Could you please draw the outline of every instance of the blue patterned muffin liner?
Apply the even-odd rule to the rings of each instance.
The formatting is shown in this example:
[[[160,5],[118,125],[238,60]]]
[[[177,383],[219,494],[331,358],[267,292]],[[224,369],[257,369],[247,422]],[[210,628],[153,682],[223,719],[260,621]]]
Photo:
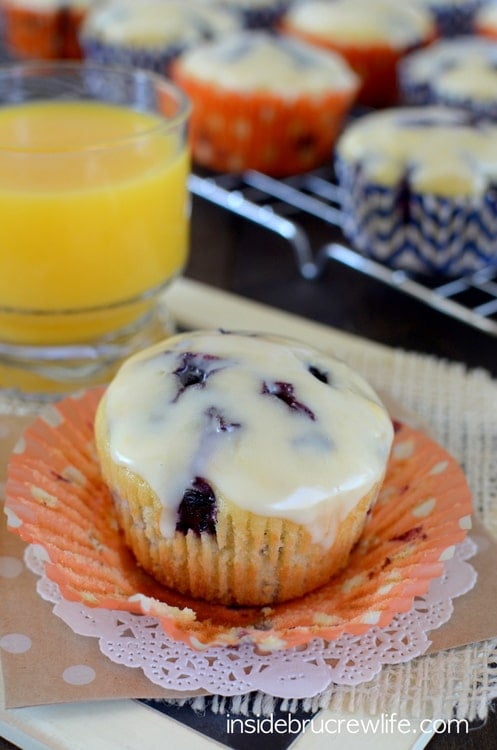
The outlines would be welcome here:
[[[116,65],[126,67],[132,67],[150,70],[162,74],[168,74],[169,68],[173,61],[183,52],[183,48],[179,46],[151,49],[147,48],[129,47],[107,44],[84,35],[81,39],[83,55],[86,60],[104,65]]]
[[[482,120],[497,121],[497,100],[482,101],[469,97],[458,97],[446,95],[439,91],[434,91],[430,81],[417,81],[410,74],[408,65],[401,64],[398,69],[399,75],[399,86],[401,101],[405,104],[414,106],[437,105],[443,105],[465,110],[472,114],[475,121]]]
[[[393,188],[372,183],[360,167],[349,163],[342,159],[337,159],[336,166],[338,181],[343,193],[342,206],[344,216],[343,233],[358,251],[393,268],[431,275],[453,276],[471,272],[497,263],[497,189],[490,187],[484,195],[455,197],[448,197],[419,193],[412,190],[407,179]]]
[[[434,15],[438,32],[441,36],[450,37],[472,33],[473,29],[473,20],[477,11],[485,4],[486,0],[469,0],[456,6],[448,6],[444,4],[437,5],[437,2],[430,3],[430,8]]]
[[[286,12],[293,0],[274,0],[271,4],[269,1],[266,7],[252,7],[249,1],[247,3],[240,6],[240,10],[243,26],[250,29],[268,29],[275,27]]]

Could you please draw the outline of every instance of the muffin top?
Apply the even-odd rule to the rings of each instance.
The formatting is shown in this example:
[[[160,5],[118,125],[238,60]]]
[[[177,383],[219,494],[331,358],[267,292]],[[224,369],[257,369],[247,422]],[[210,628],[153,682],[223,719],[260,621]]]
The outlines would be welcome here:
[[[288,98],[305,93],[322,93],[339,90],[349,90],[357,87],[358,79],[344,60],[338,55],[286,37],[273,35],[267,32],[245,30],[230,35],[222,39],[188,51],[177,61],[183,73],[228,90],[239,91],[271,91]]]
[[[102,404],[112,459],[146,481],[162,504],[161,533],[170,537],[183,521],[179,510],[183,500],[194,490],[203,502],[203,512],[213,517],[198,519],[199,525],[213,523],[219,498],[260,516],[287,519],[306,526],[315,541],[329,546],[334,539],[324,537],[324,518],[336,526],[383,477],[393,435],[392,421],[371,387],[341,361],[300,343],[282,337],[214,331],[190,333],[174,337],[132,357],[122,367],[109,387]]]
[[[187,3],[182,0],[118,0],[105,0],[91,10],[84,24],[82,34],[109,44],[143,48],[150,48],[174,45],[185,47],[214,38],[241,27],[241,18],[237,13],[217,6],[191,0]]]
[[[284,23],[302,32],[341,44],[355,44],[362,46],[387,44],[395,48],[402,49],[421,42],[430,37],[433,32],[433,22],[431,14],[422,8],[413,8],[393,0],[335,0],[331,3],[326,0],[309,0],[303,3],[298,3],[291,7],[284,18]]]
[[[411,188],[418,192],[450,197],[480,195],[486,191],[489,185],[497,180],[497,126],[491,123],[475,123],[470,112],[440,106],[392,108],[366,115],[348,126],[337,143],[336,151],[339,158],[360,165],[362,173],[373,183],[389,187],[396,186],[408,179]]]
[[[424,49],[410,54],[401,64],[401,76],[406,82],[426,87],[437,101],[479,100],[485,102],[497,102],[497,42],[479,37],[464,36],[459,38],[445,40],[435,43]]]

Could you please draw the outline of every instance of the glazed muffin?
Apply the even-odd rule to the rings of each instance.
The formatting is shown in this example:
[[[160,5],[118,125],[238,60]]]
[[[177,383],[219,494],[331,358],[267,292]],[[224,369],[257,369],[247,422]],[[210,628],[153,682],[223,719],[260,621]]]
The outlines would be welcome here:
[[[343,231],[355,247],[366,255],[398,268],[428,274],[457,275],[497,263],[495,239],[497,235],[497,160],[497,125],[490,122],[476,122],[470,112],[445,107],[427,106],[398,108],[368,114],[350,125],[339,140],[336,150],[336,166],[339,183],[342,189]]]
[[[288,8],[292,0],[204,0],[205,2],[212,3],[223,6],[229,9],[236,9],[241,13],[243,26],[246,28],[274,28]]]
[[[298,41],[261,31],[243,31],[186,53],[172,65],[172,78],[189,94],[193,107],[190,122],[190,140],[193,158],[197,164],[214,170],[236,172],[251,168],[277,177],[309,170],[329,159],[334,142],[357,91],[358,79],[344,60],[331,52],[319,50]]]
[[[357,100],[365,106],[378,107],[397,103],[397,66],[400,59],[407,53],[431,41],[434,35],[434,24],[430,13],[425,9],[416,9],[392,0],[310,0],[293,5],[283,18],[281,25],[282,31],[318,46],[341,54],[360,77],[362,83]]]
[[[472,33],[474,21],[478,12],[487,4],[488,0],[414,0],[413,5],[428,9],[433,15],[436,25],[438,35],[445,37],[449,37]]]
[[[97,0],[1,0],[0,5],[2,15],[4,43],[9,54],[15,58],[36,59],[79,59],[82,55],[79,39],[79,31],[90,7]]]
[[[150,69],[166,75],[172,61],[185,50],[238,29],[243,25],[240,14],[214,4],[207,4],[201,0],[189,0],[188,4],[181,0],[104,0],[96,5],[88,15],[82,27],[80,37],[85,59],[104,64],[115,64]]]
[[[465,36],[434,43],[425,49],[411,54],[402,62],[399,73],[403,101],[408,104],[420,105],[432,103],[465,108],[478,118],[486,117],[492,119],[497,119],[497,40],[486,39],[476,36]]]
[[[351,549],[359,538],[383,478],[393,435],[391,419],[370,386],[342,362],[299,342],[275,336],[209,331],[179,335],[130,358],[122,367],[105,393],[96,417],[96,441],[104,478],[112,490],[125,539],[143,568],[168,587],[194,597],[227,604],[264,605],[297,597],[327,582],[334,573],[346,565]]]

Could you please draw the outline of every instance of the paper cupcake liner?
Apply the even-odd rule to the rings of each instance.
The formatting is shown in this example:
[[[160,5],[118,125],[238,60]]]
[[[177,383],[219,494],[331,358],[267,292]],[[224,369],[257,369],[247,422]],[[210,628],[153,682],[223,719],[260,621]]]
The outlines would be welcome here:
[[[5,2],[2,6],[4,41],[6,47],[11,55],[15,57],[31,59],[79,59],[83,56],[78,37],[80,28],[87,11],[78,8],[60,7],[37,9],[28,5],[24,6]]]
[[[337,158],[336,166],[338,181],[342,189],[344,222],[342,226],[344,234],[359,251],[394,268],[432,275],[452,276],[472,272],[497,262],[495,239],[497,235],[497,196],[492,189],[481,196],[465,196],[452,198],[415,192],[405,183],[389,187],[372,183],[358,166]]]
[[[122,67],[132,67],[150,70],[163,75],[168,75],[172,62],[184,51],[184,47],[177,45],[164,48],[156,48],[152,49],[146,48],[120,46],[105,43],[84,34],[81,39],[81,44],[85,60],[104,65],[116,65]]]
[[[247,94],[217,89],[211,84],[197,80],[185,74],[179,63],[172,66],[172,77],[188,94],[193,104],[189,130],[189,135],[193,159],[198,164],[216,171],[239,172],[252,169],[280,177],[307,171],[331,159],[332,149],[345,117],[353,102],[356,92],[353,88],[312,97],[304,95],[292,100],[287,100],[269,92]]]
[[[41,545],[47,552],[46,576],[58,584],[64,599],[95,607],[150,615],[157,618],[168,635],[196,649],[217,645],[233,646],[248,640],[266,651],[302,645],[317,637],[332,640],[345,633],[361,635],[374,625],[386,628],[396,614],[410,610],[415,597],[426,593],[432,579],[442,575],[444,563],[470,527],[471,495],[464,476],[454,459],[426,435],[405,425],[398,424],[383,489],[346,569],[324,586],[300,598],[270,607],[228,607],[206,603],[168,590],[141,571],[125,545],[117,523],[113,501],[100,475],[93,437],[93,419],[103,389],[98,389],[62,401],[29,427],[14,450],[9,463],[5,505],[10,529],[26,541]]]
[[[435,2],[430,3],[430,9],[434,16],[437,29],[440,36],[447,37],[469,34],[473,32],[473,21],[476,13],[484,4],[484,0],[466,0],[466,2],[460,2],[455,5],[453,4],[442,3],[439,5]]]
[[[252,6],[249,0],[246,4],[240,3],[239,9],[242,20],[242,24],[245,28],[252,29],[270,29],[275,27],[290,5],[292,0],[269,0],[265,6]]]

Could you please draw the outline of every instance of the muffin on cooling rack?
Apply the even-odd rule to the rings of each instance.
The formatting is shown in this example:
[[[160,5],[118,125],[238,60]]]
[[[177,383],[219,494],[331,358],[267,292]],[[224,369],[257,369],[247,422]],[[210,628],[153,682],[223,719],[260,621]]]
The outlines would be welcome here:
[[[0,9],[2,16],[4,43],[7,52],[15,58],[36,59],[77,59],[82,56],[79,40],[80,27],[90,7],[97,0],[0,0]]]
[[[275,26],[289,6],[292,0],[204,0],[204,2],[212,3],[223,6],[229,9],[233,9],[237,10],[241,13],[243,26],[246,28],[274,28]]]
[[[103,0],[92,8],[81,29],[81,42],[85,58],[103,64],[114,64],[144,68],[167,74],[171,62],[185,50],[233,31],[242,27],[241,14],[215,4],[208,4],[199,0],[138,0]]]
[[[433,15],[436,25],[438,34],[443,37],[451,37],[471,33],[473,29],[474,20],[478,11],[487,4],[490,0],[414,0],[411,5],[422,7],[428,9]]]
[[[325,49],[340,53],[357,73],[362,83],[358,96],[360,104],[374,107],[394,104],[397,100],[397,66],[400,59],[407,53],[431,41],[434,36],[434,24],[430,13],[425,9],[417,9],[392,0],[308,0],[291,6],[282,19],[281,27],[282,31]]]
[[[104,478],[113,492],[118,516],[128,544],[142,568],[169,587],[184,594],[225,604],[264,605],[295,598],[327,582],[334,573],[346,565],[351,550],[361,533],[384,476],[393,436],[391,418],[369,385],[341,361],[299,342],[276,336],[210,331],[182,334],[130,358],[122,367],[104,395],[96,419],[96,441]]]
[[[476,122],[469,112],[444,106],[394,108],[369,114],[355,121],[343,133],[336,147],[336,169],[342,192],[344,218],[343,231],[355,247],[366,255],[395,267],[427,274],[456,275],[497,263],[497,190],[497,125],[490,122]]]
[[[358,86],[357,77],[342,58],[330,52],[317,49],[295,40],[260,31],[246,30],[185,53],[172,65],[172,77],[189,94],[193,107],[190,123],[190,139],[193,157],[197,164],[219,171],[237,172],[252,168],[277,177],[309,170],[331,158],[331,150],[344,118],[355,98]]]
[[[399,74],[402,97],[405,103],[421,105],[431,103],[460,107],[467,109],[477,118],[497,119],[497,40],[486,39],[476,36],[462,36],[437,42],[424,49],[411,54],[402,61]]]

